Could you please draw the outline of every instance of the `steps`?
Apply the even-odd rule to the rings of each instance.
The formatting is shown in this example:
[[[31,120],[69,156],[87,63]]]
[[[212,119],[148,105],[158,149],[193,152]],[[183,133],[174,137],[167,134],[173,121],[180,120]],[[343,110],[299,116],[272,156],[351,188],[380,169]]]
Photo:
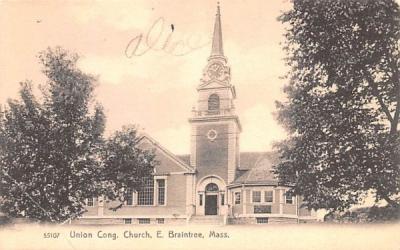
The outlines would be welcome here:
[[[205,216],[192,216],[189,222],[190,224],[203,225],[223,225],[223,216],[213,215],[209,215]]]

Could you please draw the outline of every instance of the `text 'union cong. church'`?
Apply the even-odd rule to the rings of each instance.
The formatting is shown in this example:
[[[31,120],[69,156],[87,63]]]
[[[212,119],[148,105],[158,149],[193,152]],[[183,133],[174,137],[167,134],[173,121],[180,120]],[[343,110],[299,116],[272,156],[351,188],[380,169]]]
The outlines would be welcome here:
[[[106,202],[100,197],[88,200],[86,208],[87,212],[73,223],[102,224],[131,224],[202,223],[227,224],[304,222],[316,220],[316,213],[301,207],[301,198],[286,193],[289,187],[281,186],[271,171],[278,158],[274,153],[268,152],[240,153],[240,134],[242,129],[239,118],[235,112],[234,101],[236,97],[235,88],[231,81],[230,67],[223,51],[223,44],[220,11],[218,6],[215,22],[211,52],[204,70],[200,83],[197,88],[198,99],[196,108],[192,109],[192,116],[189,120],[191,127],[191,142],[190,155],[174,155],[146,134],[141,136],[140,147],[148,149],[155,149],[156,158],[159,162],[155,169],[154,180],[148,181],[144,187],[139,191],[131,193],[123,206],[115,211],[108,209],[117,205],[112,202]]]

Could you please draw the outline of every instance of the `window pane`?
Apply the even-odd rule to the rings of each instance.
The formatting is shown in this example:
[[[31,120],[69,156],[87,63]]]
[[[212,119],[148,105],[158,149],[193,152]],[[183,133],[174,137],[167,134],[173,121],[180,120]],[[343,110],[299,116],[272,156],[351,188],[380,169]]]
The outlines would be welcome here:
[[[159,179],[157,180],[158,188],[158,204],[160,205],[164,205],[165,203],[165,180],[163,179]]]
[[[128,218],[126,219],[124,219],[124,224],[132,224],[132,219]]]
[[[288,204],[293,204],[293,198],[292,194],[288,193],[285,193],[285,202]]]
[[[272,209],[273,208],[269,205],[255,205],[254,208],[254,214],[263,213],[271,213]]]
[[[126,201],[126,205],[133,205],[133,193],[132,189],[128,188],[127,191]]]
[[[94,199],[92,198],[88,198],[87,201],[87,206],[94,206]]]
[[[273,191],[265,191],[265,202],[273,202]]]
[[[268,223],[268,217],[257,217],[256,220],[258,224],[264,224]]]
[[[139,224],[150,224],[150,218],[138,218]]]
[[[234,198],[235,196],[235,204],[240,204],[241,200],[241,193],[240,192],[236,192]]]
[[[219,110],[220,103],[219,96],[217,94],[213,94],[209,96],[208,103],[208,110],[210,111],[214,111]]]
[[[138,193],[138,205],[153,205],[154,203],[154,182],[152,178],[149,178],[145,180],[144,185]]]
[[[205,190],[208,192],[214,192],[219,190],[218,186],[214,183],[210,183],[206,186]]]
[[[252,201],[255,202],[261,202],[261,191],[253,191],[252,194]]]

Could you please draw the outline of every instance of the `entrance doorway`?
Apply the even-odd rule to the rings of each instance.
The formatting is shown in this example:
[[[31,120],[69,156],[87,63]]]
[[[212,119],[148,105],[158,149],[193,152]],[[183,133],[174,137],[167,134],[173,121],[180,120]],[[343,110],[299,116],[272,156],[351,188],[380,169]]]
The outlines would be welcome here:
[[[217,215],[218,213],[218,194],[219,190],[218,186],[214,183],[209,183],[205,188],[205,194],[206,192],[205,199],[205,215]]]
[[[205,215],[217,215],[218,213],[218,197],[215,193],[215,195],[206,195],[205,198]]]

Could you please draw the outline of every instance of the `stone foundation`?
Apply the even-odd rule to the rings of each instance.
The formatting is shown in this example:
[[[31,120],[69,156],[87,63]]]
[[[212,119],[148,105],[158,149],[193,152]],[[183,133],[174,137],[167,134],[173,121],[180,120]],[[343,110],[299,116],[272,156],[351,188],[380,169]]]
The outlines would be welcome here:
[[[160,225],[164,224],[173,225],[181,225],[186,224],[186,219],[184,218],[163,218],[165,223],[161,223],[161,221],[156,219],[157,218],[150,218],[150,223],[140,224],[138,218],[131,218],[127,217],[126,219],[131,219],[131,224],[126,224],[124,218],[81,218],[74,220],[73,220],[71,224],[82,225]],[[161,216],[160,219],[162,219]]]
[[[299,221],[295,218],[275,217],[264,217],[260,216],[259,218],[265,218],[258,221],[256,217],[234,217],[228,218],[228,224],[234,225],[236,224],[295,224]],[[263,221],[264,223],[259,222],[259,221]]]

